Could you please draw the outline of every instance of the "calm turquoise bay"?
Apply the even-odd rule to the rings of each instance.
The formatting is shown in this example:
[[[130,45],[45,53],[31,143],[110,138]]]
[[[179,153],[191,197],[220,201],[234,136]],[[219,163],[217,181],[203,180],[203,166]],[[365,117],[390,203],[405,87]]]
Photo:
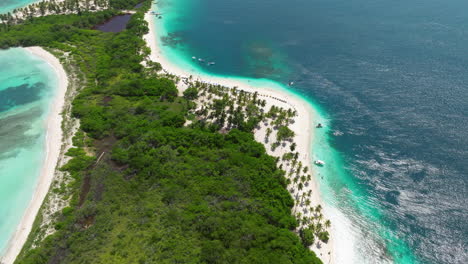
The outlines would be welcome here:
[[[51,102],[58,85],[58,81],[53,68],[44,61],[34,56],[24,49],[19,49],[0,50],[0,217],[0,253],[4,251],[9,240],[16,229],[32,197],[45,156],[45,145],[46,121]]]
[[[468,60],[467,54],[468,40],[468,0],[409,0],[405,1],[367,0],[159,0],[152,8],[163,16],[153,20],[165,56],[181,68],[195,69],[204,74],[234,78],[251,78],[250,83],[273,81],[275,87],[288,90],[303,97],[320,113],[319,120],[326,124],[326,129],[318,130],[311,146],[314,156],[328,163],[316,174],[326,205],[326,209],[334,227],[337,263],[468,263],[468,208]],[[291,88],[285,85],[291,81],[295,83]],[[205,62],[217,62],[211,67]],[[192,60],[193,56],[205,61]]]

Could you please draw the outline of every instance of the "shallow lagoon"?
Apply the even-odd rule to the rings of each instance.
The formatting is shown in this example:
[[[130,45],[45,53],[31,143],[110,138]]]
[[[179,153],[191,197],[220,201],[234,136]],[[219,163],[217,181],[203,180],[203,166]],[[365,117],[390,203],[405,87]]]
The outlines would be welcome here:
[[[51,101],[58,83],[53,68],[43,61],[23,49],[0,50],[0,166],[0,223],[0,253],[4,250],[11,236],[14,232],[33,194],[40,170],[45,157],[44,145],[46,128],[45,123]]]

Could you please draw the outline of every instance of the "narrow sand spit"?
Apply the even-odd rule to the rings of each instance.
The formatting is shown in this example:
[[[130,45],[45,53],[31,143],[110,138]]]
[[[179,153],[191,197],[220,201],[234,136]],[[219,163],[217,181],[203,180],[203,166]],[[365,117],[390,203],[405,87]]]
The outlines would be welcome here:
[[[1,257],[0,263],[9,264],[13,263],[21,250],[28,237],[37,214],[48,192],[53,179],[62,144],[62,118],[61,114],[65,100],[65,95],[68,85],[68,78],[65,71],[58,59],[48,52],[39,47],[30,47],[25,49],[34,55],[46,61],[56,72],[58,79],[58,89],[52,104],[46,124],[47,128],[45,149],[44,150],[46,155],[33,196],[13,236],[10,240],[2,258]]]
[[[156,32],[154,17],[149,12],[144,16],[149,25],[149,33],[144,38],[151,50],[150,59],[161,64],[164,70],[170,74],[176,75],[182,78],[192,78],[192,80],[198,80],[206,83],[217,84],[232,88],[233,87],[252,93],[257,92],[262,99],[266,100],[268,107],[272,105],[278,106],[286,109],[291,108],[296,110],[298,114],[295,118],[295,122],[290,127],[296,134],[294,140],[297,145],[297,151],[301,154],[299,159],[303,164],[307,164],[312,170],[313,176],[317,174],[312,163],[311,146],[311,141],[314,137],[314,132],[317,114],[313,108],[305,101],[298,96],[291,93],[267,86],[254,86],[247,79],[218,77],[205,74],[199,72],[194,69],[183,69],[172,63],[165,57],[160,47],[159,38]],[[327,244],[322,243],[319,247],[315,243],[311,248],[324,263],[334,263],[333,238],[332,234]],[[317,180],[314,176],[311,183],[303,189],[303,193],[312,190],[311,203],[315,205],[323,204],[318,187]],[[255,131],[255,136],[256,140],[263,143],[263,139],[266,133],[265,128]],[[267,146],[267,150],[270,155],[280,157],[285,153],[285,149],[272,151]],[[297,206],[295,211],[302,211],[303,207]],[[294,193],[298,193],[297,189]],[[178,87],[183,89],[184,87]]]

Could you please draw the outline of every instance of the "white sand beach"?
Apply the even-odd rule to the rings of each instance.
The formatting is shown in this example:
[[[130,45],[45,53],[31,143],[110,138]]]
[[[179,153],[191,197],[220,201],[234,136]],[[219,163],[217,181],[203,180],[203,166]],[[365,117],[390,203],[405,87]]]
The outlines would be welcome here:
[[[25,6],[17,8],[14,10],[12,10],[12,15],[17,19],[24,19],[31,14],[34,17],[39,17],[51,15],[62,14],[72,14],[77,12],[75,11],[63,11],[53,12],[48,9],[46,9],[44,13],[41,13],[40,9],[38,6],[39,3],[44,2],[52,2],[58,5],[63,5],[64,0],[38,0]],[[101,2],[94,2],[83,0],[78,0],[78,4],[81,9],[85,9],[90,10],[94,12],[106,9],[108,8],[108,2],[105,1]],[[30,11],[33,10],[33,12]]]
[[[303,99],[289,92],[266,86],[253,86],[247,79],[210,76],[196,71],[195,69],[183,69],[172,63],[164,55],[160,47],[159,39],[155,30],[154,17],[148,12],[145,17],[149,25],[150,31],[144,38],[151,49],[151,60],[160,63],[166,72],[184,78],[190,78],[204,82],[214,84],[219,84],[228,87],[237,87],[238,89],[253,93],[256,92],[267,102],[267,109],[272,105],[278,106],[286,109],[291,108],[295,109],[298,114],[295,118],[295,122],[289,128],[294,131],[296,135],[294,139],[297,145],[297,150],[300,154],[299,161],[311,168],[312,176],[318,175],[312,162],[311,148],[311,141],[314,137],[314,131],[318,116],[314,109]],[[334,263],[333,236],[332,234],[327,244],[321,244],[318,248],[316,242],[311,248],[324,263]],[[307,192],[312,189],[311,204],[314,205],[323,204],[316,179],[312,177],[310,184],[305,187],[301,192]],[[255,131],[255,139],[263,144],[266,132],[264,128]],[[267,151],[271,155],[279,157],[286,153],[284,148],[279,148],[274,151],[267,147]],[[296,206],[296,212],[302,211],[306,207]],[[183,83],[178,89],[185,89]],[[299,192],[297,189],[294,192],[297,196]],[[268,82],[255,82],[254,83],[263,83],[268,84]]]
[[[54,178],[55,171],[59,156],[62,143],[62,118],[61,114],[65,101],[65,96],[68,85],[68,77],[59,60],[50,53],[39,47],[31,47],[26,49],[36,56],[46,61],[49,65],[53,67],[57,75],[59,82],[59,86],[51,107],[48,119],[46,124],[47,128],[45,150],[46,155],[43,166],[41,170],[36,188],[28,207],[25,212],[13,236],[9,242],[4,255],[1,259],[0,263],[5,264],[10,264],[14,262],[16,257],[20,252],[29,235],[38,212],[49,190],[51,184]]]

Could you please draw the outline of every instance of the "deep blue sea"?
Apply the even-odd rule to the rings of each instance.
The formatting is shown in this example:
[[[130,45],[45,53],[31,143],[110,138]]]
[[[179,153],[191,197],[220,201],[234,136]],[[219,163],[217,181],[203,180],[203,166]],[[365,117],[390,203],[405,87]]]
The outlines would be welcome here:
[[[164,29],[165,52],[171,52],[189,63],[193,56],[216,62],[216,66],[198,65],[200,69],[214,75],[227,75],[271,79],[283,84],[294,81],[295,85],[290,89],[306,98],[328,121],[328,128],[315,153],[333,161],[323,174],[327,177],[320,184],[326,200],[348,217],[350,233],[335,236],[339,251],[352,250],[349,259],[345,254],[338,259],[338,263],[468,263],[468,58],[468,0],[289,0],[159,0],[154,9],[162,13],[162,19],[155,19],[155,23]],[[335,221],[336,226],[345,222]]]

